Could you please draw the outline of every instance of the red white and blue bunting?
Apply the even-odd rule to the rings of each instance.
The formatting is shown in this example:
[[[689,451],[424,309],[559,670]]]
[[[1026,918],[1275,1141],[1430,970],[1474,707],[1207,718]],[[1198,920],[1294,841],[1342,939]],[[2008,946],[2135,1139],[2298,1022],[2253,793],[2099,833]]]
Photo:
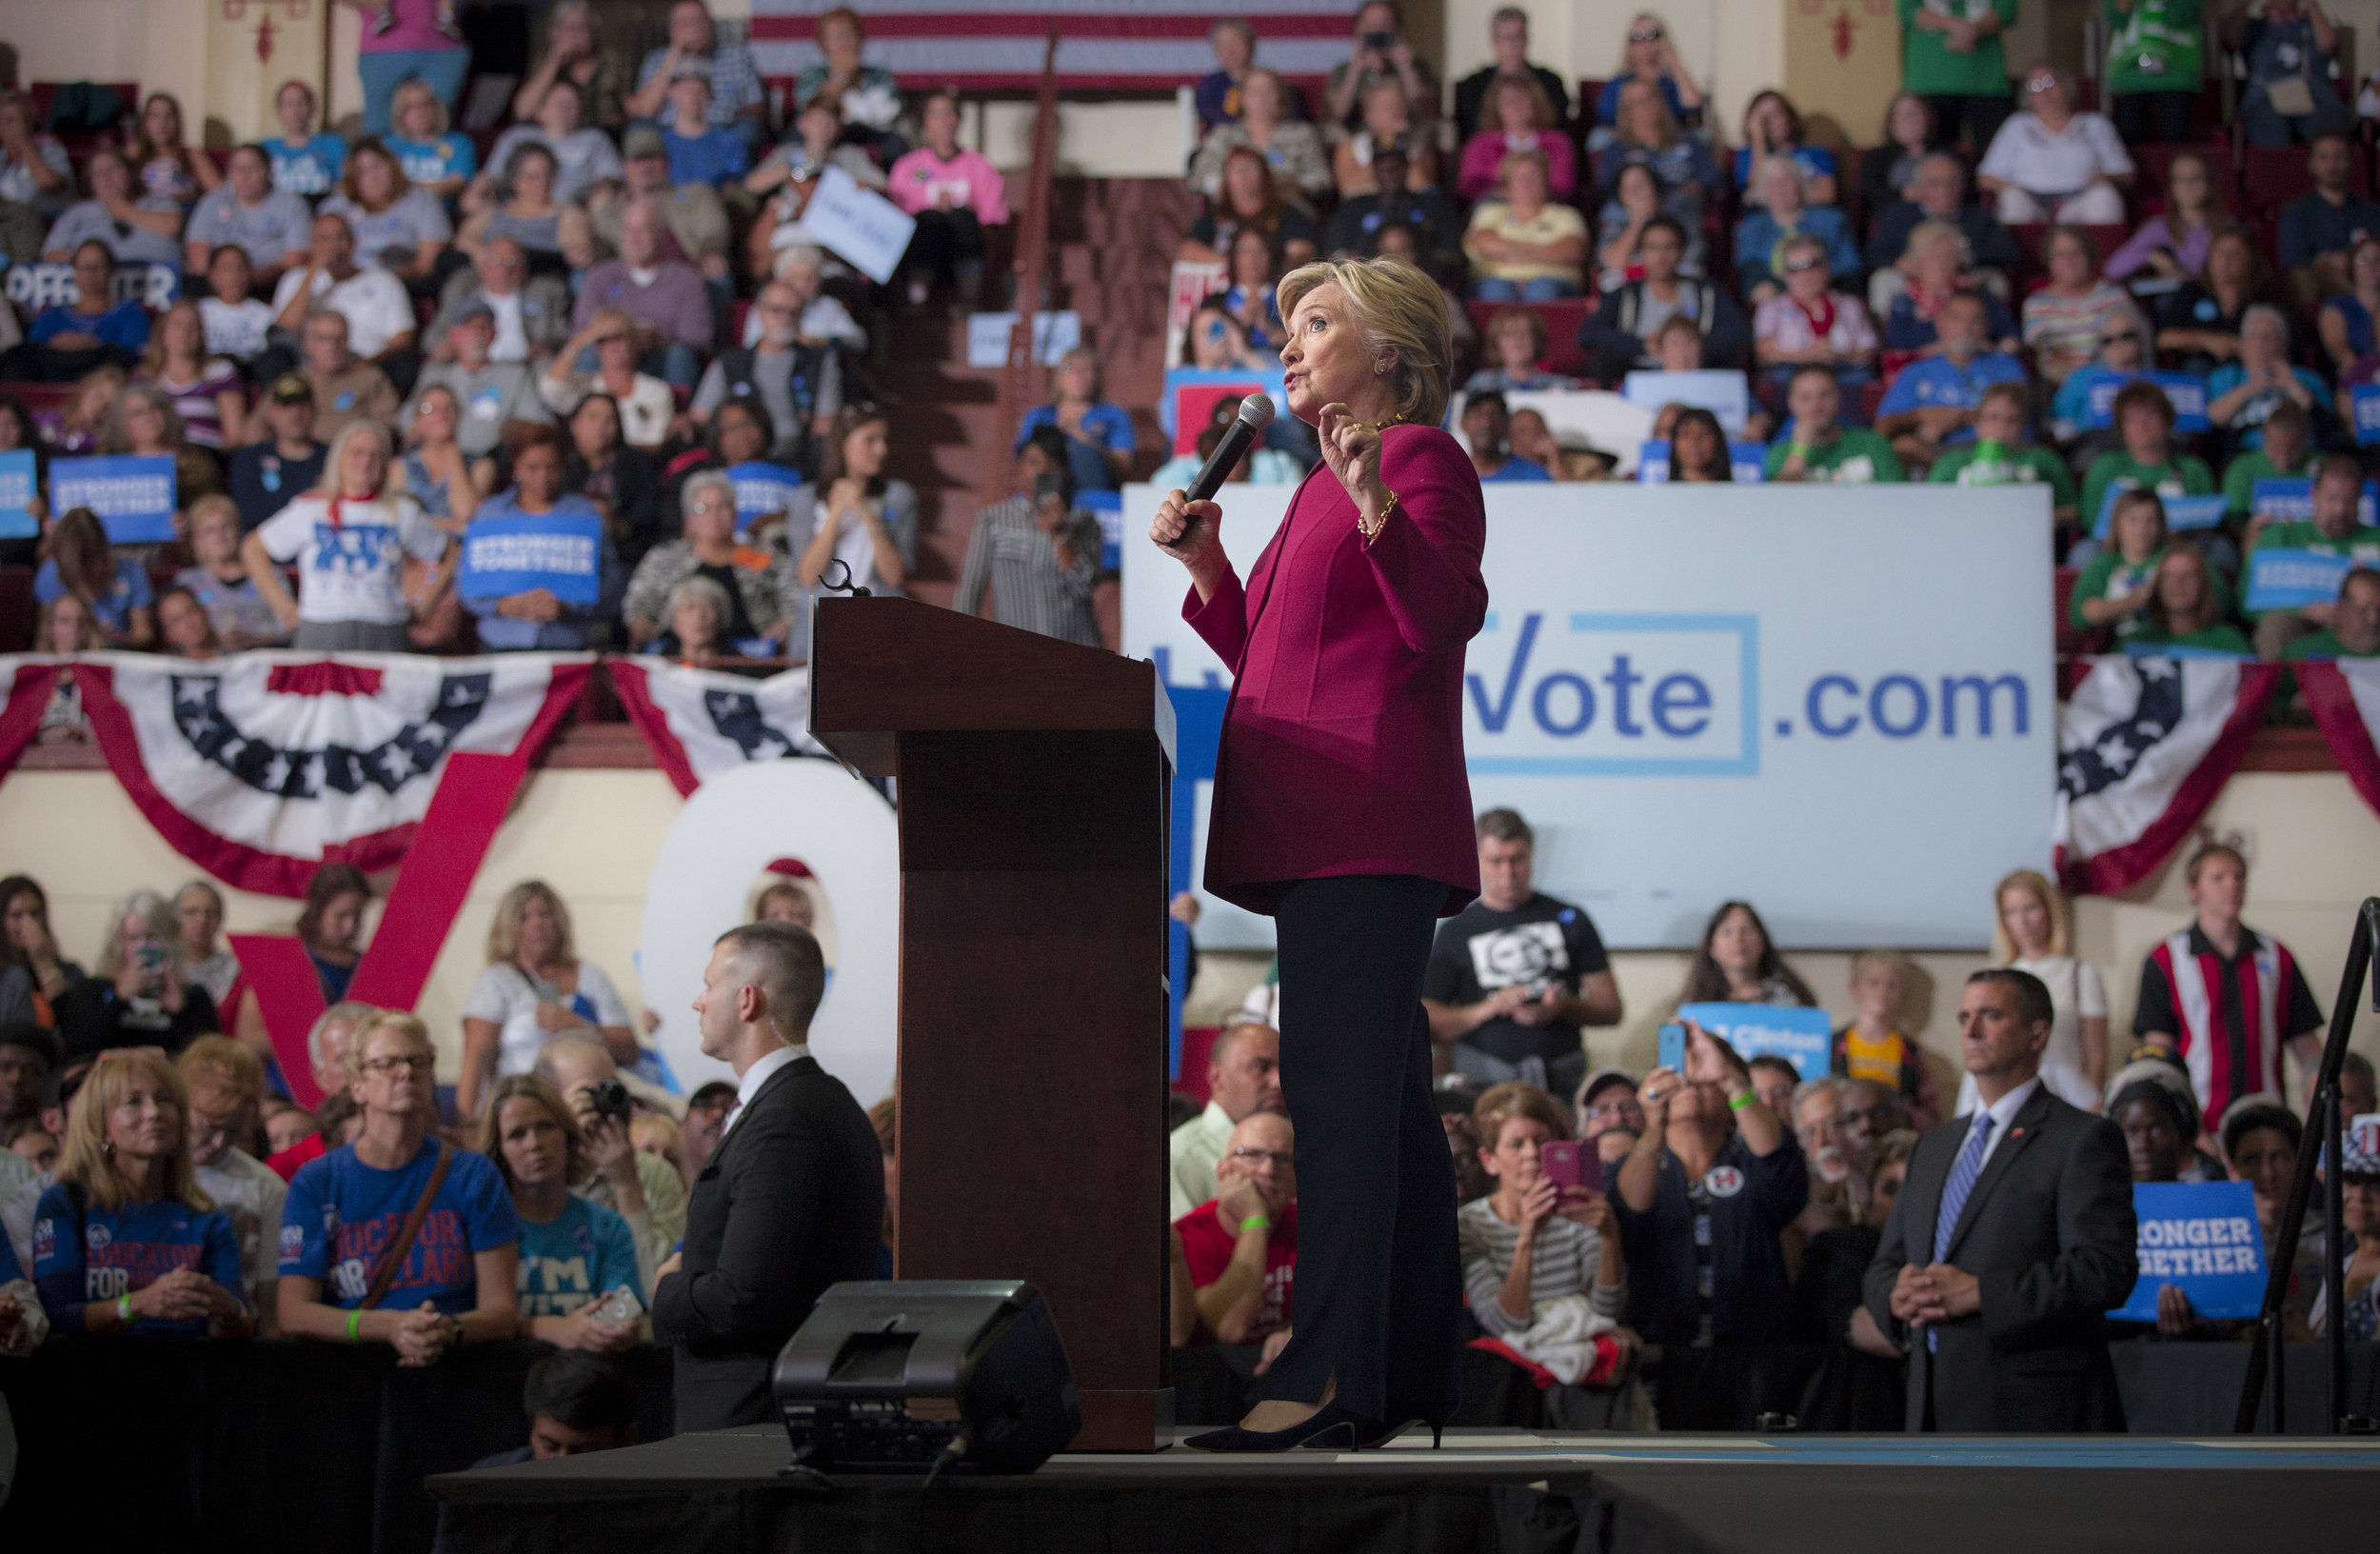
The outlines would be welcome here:
[[[707,778],[744,762],[829,755],[808,732],[808,670],[804,665],[761,679],[683,667],[656,657],[612,659],[606,664],[625,711],[646,740],[656,759],[682,795],[689,795]]]
[[[533,756],[575,700],[592,667],[593,655],[511,654],[453,660],[397,654],[250,652],[205,662],[114,652],[81,656],[73,670],[96,741],[127,795],[174,848],[216,877],[246,890],[295,897],[324,862],[344,861],[369,871],[394,867],[406,855],[453,753]]]
[[[2215,658],[2110,658],[2095,663],[2060,709],[2058,783],[2053,829],[2055,868],[2068,890],[2079,893],[2116,894],[2154,871],[2191,831],[2239,765],[2264,716],[2282,667]]]

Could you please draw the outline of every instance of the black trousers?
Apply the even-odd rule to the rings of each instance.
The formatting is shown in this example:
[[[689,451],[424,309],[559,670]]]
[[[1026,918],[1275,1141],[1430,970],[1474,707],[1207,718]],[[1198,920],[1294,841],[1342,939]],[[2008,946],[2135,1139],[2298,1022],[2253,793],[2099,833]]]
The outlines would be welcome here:
[[[2120,136],[2128,143],[2181,144],[2188,141],[2191,110],[2197,94],[2194,90],[2168,90],[2120,93],[2111,95],[2112,118]]]
[[[962,268],[971,265],[980,271],[985,253],[985,236],[977,215],[967,209],[931,209],[920,212],[903,264],[914,271],[922,271],[934,281],[946,286],[954,285]]]
[[[1461,1294],[1452,1160],[1431,1096],[1430,1041],[1419,991],[1445,886],[1416,876],[1325,877],[1289,885],[1276,909],[1281,998],[1281,1081],[1294,1129],[1299,1226],[1291,1342],[1268,1373],[1268,1397],[1316,1403],[1336,1381],[1335,1400],[1366,1417],[1388,1421],[1446,1416],[1457,1403]]]
[[[1964,125],[1972,146],[1971,161],[1979,163],[2004,120],[2014,110],[2013,99],[2007,96],[1943,94],[1924,97],[1935,119],[1934,144],[1936,149],[1954,148]]]

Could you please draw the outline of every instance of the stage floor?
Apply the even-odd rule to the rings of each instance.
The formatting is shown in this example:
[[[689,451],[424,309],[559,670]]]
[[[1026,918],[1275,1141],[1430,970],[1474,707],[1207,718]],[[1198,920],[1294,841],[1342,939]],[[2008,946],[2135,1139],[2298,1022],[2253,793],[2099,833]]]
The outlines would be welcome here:
[[[2368,1535],[2380,1497],[2380,1439],[1571,1435],[1483,1430],[1454,1431],[1434,1454],[1425,1432],[1371,1453],[1063,1455],[1023,1479],[946,1477],[922,1494],[915,1479],[843,1478],[829,1494],[777,1479],[790,1453],[781,1430],[756,1428],[682,1437],[621,1452],[436,1478],[447,1554],[500,1550],[633,1550],[637,1554],[778,1549],[1150,1550],[1476,1550],[1482,1554],[1635,1554],[1647,1550],[1825,1554],[1901,1544],[1935,1554],[2140,1547],[2231,1554],[2273,1539]]]

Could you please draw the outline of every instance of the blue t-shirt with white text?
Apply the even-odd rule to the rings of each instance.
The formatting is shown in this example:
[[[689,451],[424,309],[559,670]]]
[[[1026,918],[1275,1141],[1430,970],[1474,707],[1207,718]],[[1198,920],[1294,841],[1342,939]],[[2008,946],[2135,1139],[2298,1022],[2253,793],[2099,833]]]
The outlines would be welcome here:
[[[518,1285],[520,1317],[570,1316],[624,1284],[645,1299],[639,1275],[632,1234],[625,1218],[615,1210],[572,1193],[562,1215],[543,1224],[522,1219]]]
[[[1877,408],[1878,417],[1928,408],[1974,409],[1985,388],[2001,382],[2026,383],[2024,368],[2014,357],[1997,351],[1976,355],[1963,368],[1945,355],[1919,357],[1902,369]],[[1960,427],[1942,439],[1945,445],[1973,441],[1973,427]]]
[[[244,1288],[237,1236],[222,1210],[200,1210],[170,1197],[109,1209],[91,1202],[79,1210],[66,1184],[49,1186],[37,1201],[32,1230],[33,1282],[57,1330],[83,1332],[85,1306],[130,1294],[181,1268],[196,1268],[236,1296]],[[128,1329],[132,1336],[206,1336],[209,1324],[204,1317],[184,1323],[143,1317]]]
[[[349,1144],[302,1166],[288,1185],[280,1235],[278,1272],[321,1281],[325,1305],[355,1308],[368,1289],[372,1267],[384,1248],[398,1235],[433,1171],[439,1146],[426,1138],[412,1162],[400,1170],[380,1170],[363,1163]],[[426,1301],[447,1315],[463,1315],[477,1307],[475,1254],[519,1242],[522,1227],[496,1166],[480,1154],[456,1150],[449,1170],[394,1281],[379,1304],[383,1309],[410,1310]]]
[[[426,142],[392,136],[383,142],[396,155],[408,182],[418,186],[432,186],[453,177],[470,178],[478,171],[478,158],[474,145],[466,136],[450,131]]]
[[[276,138],[264,143],[270,163],[272,186],[276,190],[315,199],[329,192],[337,184],[343,170],[347,150],[346,141],[337,136],[320,132],[301,144]]]

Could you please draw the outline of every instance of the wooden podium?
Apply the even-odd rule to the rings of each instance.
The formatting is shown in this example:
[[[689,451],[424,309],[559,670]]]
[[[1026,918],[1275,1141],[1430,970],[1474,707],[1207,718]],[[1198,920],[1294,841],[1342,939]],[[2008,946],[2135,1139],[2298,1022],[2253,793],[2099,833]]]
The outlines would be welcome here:
[[[1081,1395],[1084,1426],[1074,1449],[1154,1450],[1173,1424],[1167,1359],[1167,839],[1175,730],[1172,706],[1153,666],[902,598],[829,596],[817,601],[811,656],[811,732],[869,778],[896,778],[902,874],[897,1272],[902,1279],[1024,1278],[1042,1290],[1058,1322]]]

